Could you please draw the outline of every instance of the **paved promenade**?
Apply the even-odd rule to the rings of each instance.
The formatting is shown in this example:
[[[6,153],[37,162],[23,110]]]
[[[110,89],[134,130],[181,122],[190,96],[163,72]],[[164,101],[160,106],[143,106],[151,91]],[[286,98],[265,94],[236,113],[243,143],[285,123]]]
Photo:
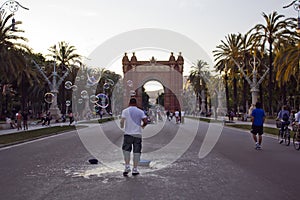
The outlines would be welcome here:
[[[151,161],[150,166],[140,166],[141,175],[135,177],[131,176],[127,177],[122,177],[123,163],[121,147],[123,132],[114,121],[101,124],[85,124],[89,127],[33,141],[11,146],[0,148],[0,189],[1,199],[18,200],[81,200],[97,199],[120,200],[126,199],[141,200],[197,199],[224,200],[255,200],[260,199],[269,200],[280,199],[294,200],[298,199],[298,174],[300,168],[299,153],[290,146],[279,145],[276,139],[265,135],[263,141],[263,150],[254,150],[254,145],[249,131],[245,131],[219,125],[212,127],[207,123],[196,120],[186,119],[184,124],[177,124],[173,121],[166,121],[155,124],[150,124],[144,130],[142,159]],[[96,165],[90,165],[88,160],[96,157],[101,162]],[[213,147],[206,155],[201,156],[200,152],[208,147]],[[206,136],[214,136],[217,131],[221,131],[217,140]],[[213,130],[210,134],[207,130]],[[287,171],[285,166],[289,166]]]

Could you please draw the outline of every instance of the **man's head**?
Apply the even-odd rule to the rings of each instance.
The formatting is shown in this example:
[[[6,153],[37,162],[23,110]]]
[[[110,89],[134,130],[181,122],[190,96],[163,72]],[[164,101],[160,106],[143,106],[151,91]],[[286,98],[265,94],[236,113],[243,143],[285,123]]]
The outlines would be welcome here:
[[[257,108],[261,108],[261,103],[260,102],[256,102],[255,107]]]
[[[136,106],[137,104],[137,100],[135,98],[131,98],[129,102],[129,105],[132,106]]]

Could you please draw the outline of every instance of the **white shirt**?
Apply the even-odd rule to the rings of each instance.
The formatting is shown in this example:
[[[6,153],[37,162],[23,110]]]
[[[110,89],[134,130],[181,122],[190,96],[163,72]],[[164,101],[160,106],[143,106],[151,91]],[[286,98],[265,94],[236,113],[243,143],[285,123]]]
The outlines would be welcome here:
[[[125,134],[130,134],[128,135],[137,134],[141,134],[142,132],[141,125],[142,119],[147,118],[147,117],[143,111],[135,106],[130,106],[122,111],[121,117],[124,118],[125,118]]]

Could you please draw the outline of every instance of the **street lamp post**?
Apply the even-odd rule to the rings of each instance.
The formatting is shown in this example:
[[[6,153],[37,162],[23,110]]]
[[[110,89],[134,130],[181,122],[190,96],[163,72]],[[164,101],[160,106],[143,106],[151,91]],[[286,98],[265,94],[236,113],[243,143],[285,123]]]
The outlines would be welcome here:
[[[297,31],[300,35],[300,0],[294,0],[293,2],[288,5],[283,7],[283,8],[287,8],[291,6],[295,7],[294,8],[298,13],[298,18],[296,19],[298,19],[297,23],[298,21],[297,25],[298,23],[297,27]]]
[[[57,98],[58,90],[60,86],[64,79],[68,76],[69,72],[69,69],[61,78],[58,74],[56,70],[56,61],[54,61],[54,65],[52,75],[49,77],[46,76],[46,75],[39,65],[33,60],[32,61],[43,77],[44,77],[48,84],[51,90],[51,92],[53,95],[53,99],[50,106],[49,111],[51,112],[51,116],[55,119],[57,120],[60,118],[61,114],[60,110],[58,107],[57,102]],[[52,82],[48,79],[53,76],[52,81]],[[58,81],[56,80],[59,79]]]
[[[9,0],[5,2],[1,5],[0,10],[0,17],[1,19],[3,14],[4,15],[6,10],[9,10],[14,16],[14,13],[18,11],[19,7],[20,7],[26,10],[30,10],[29,9],[23,6],[18,2],[14,0]],[[15,24],[16,22],[14,18],[12,20],[12,30],[15,30]]]
[[[257,68],[260,63],[254,52],[253,56],[253,60],[251,61],[250,62],[251,67],[253,68],[252,73],[253,77],[252,82],[249,77],[245,72],[242,65],[242,68],[239,63],[234,59],[232,57],[232,59],[241,72],[244,77],[247,81],[250,86],[251,89],[250,90],[252,98],[252,106],[256,104],[258,98],[259,90],[259,86],[265,78],[269,71],[269,68],[265,66],[267,70],[265,72],[260,78],[258,81],[257,72]],[[242,64],[245,65],[245,63]]]

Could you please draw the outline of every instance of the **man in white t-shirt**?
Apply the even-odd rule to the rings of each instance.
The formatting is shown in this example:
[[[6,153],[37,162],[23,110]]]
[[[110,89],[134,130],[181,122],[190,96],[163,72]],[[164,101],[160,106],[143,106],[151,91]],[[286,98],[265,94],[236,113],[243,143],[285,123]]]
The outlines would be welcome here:
[[[140,159],[142,146],[142,128],[144,128],[147,124],[147,117],[143,111],[143,110],[137,108],[137,102],[135,98],[131,98],[129,103],[129,107],[128,107],[122,111],[120,125],[123,129],[125,124],[125,130],[123,143],[122,148],[124,157],[125,165],[125,169],[123,173],[124,176],[127,176],[130,171],[131,171],[130,166],[130,155],[132,148],[133,150],[133,166],[132,175],[138,175],[139,173],[137,167]]]
[[[179,112],[177,109],[175,112],[176,123],[180,123],[180,119]]]

